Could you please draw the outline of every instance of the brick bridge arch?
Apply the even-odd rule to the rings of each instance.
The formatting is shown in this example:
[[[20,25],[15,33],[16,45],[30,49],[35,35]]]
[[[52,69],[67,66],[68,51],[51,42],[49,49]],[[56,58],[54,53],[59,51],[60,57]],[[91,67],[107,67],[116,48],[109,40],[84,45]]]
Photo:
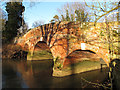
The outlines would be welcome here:
[[[109,53],[107,49],[105,49],[98,45],[98,41],[96,46],[95,41],[94,44],[89,43],[89,41],[85,41],[92,37],[92,38],[91,42],[95,40],[96,42],[99,36],[98,32],[96,33],[95,31],[96,27],[89,28],[89,29],[86,34],[85,32],[80,27],[79,22],[55,22],[57,23],[52,23],[43,25],[30,30],[23,36],[19,38],[17,44],[22,46],[23,47],[24,47],[26,43],[29,47],[29,51],[33,56],[34,49],[36,44],[40,41],[44,41],[49,47],[51,51],[54,58],[58,57],[62,59],[66,57],[72,52],[78,49],[85,50],[90,50],[94,52],[105,61],[105,62],[109,67]],[[88,35],[87,34],[91,34],[90,36]]]
[[[30,47],[26,42],[23,48],[23,50],[28,52],[29,51],[29,47]]]

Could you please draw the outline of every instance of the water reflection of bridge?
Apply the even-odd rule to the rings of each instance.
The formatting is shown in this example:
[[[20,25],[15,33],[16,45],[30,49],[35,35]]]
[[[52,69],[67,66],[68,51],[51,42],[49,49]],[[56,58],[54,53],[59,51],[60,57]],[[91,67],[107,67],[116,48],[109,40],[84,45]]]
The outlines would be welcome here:
[[[7,61],[3,62],[3,74],[6,78],[6,81],[2,80],[4,81],[2,82],[7,84],[5,86],[9,88],[9,87],[14,88],[21,88],[20,86],[21,85],[24,83],[26,84],[28,88],[72,88],[70,87],[79,88],[87,88],[92,87],[93,89],[92,85],[89,84],[84,81],[81,80],[81,77],[92,82],[96,83],[100,83],[104,81],[107,77],[108,70],[106,69],[103,70],[103,72],[98,71],[100,70],[88,72],[84,73],[71,75],[59,78],[55,77],[52,76],[52,70],[53,62],[51,60],[47,60],[45,61],[31,61],[33,62],[25,61]],[[20,83],[18,83],[19,81]],[[17,84],[21,84],[19,85]],[[11,82],[8,82],[9,81]],[[12,86],[9,86],[10,85]]]

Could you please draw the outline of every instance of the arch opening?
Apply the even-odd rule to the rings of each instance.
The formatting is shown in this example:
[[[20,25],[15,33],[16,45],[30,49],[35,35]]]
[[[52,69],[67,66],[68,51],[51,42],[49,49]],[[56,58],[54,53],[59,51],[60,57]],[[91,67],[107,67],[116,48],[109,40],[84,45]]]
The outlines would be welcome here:
[[[53,59],[53,57],[49,47],[46,43],[47,42],[41,41],[40,41],[34,46],[33,57],[32,55],[32,60],[42,60],[49,59]]]
[[[25,44],[24,49],[23,50],[27,52],[29,52],[29,48],[28,44]]]
[[[100,61],[101,57],[98,56],[96,52],[89,50],[85,50],[77,49],[72,52],[64,59],[63,64],[62,70],[67,70],[65,71],[69,73],[66,74],[70,73],[68,74],[73,74],[89,71],[99,69],[101,70],[101,65]],[[106,65],[105,67],[107,67]]]
[[[84,61],[88,61],[92,62],[90,61],[95,62],[100,62],[100,64],[102,60],[102,63],[105,63],[103,59],[99,56],[97,55],[98,54],[90,50],[84,50],[78,49],[76,50],[75,50],[68,55],[65,59],[64,64],[64,66],[66,66],[77,63]]]

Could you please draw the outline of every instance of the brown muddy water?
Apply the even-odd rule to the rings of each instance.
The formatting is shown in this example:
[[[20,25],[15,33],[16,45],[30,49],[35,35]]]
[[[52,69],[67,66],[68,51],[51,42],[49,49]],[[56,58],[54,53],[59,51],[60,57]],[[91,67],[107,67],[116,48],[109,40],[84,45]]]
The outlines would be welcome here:
[[[92,88],[103,89],[105,88],[95,85],[96,84],[103,84],[108,78],[108,68],[104,68],[102,72],[99,70],[94,70],[81,73],[67,76],[61,77],[54,77],[52,76],[53,70],[53,61],[51,60],[43,60],[35,61],[17,60],[3,60],[2,63],[2,88]],[[80,69],[82,69],[81,67]]]

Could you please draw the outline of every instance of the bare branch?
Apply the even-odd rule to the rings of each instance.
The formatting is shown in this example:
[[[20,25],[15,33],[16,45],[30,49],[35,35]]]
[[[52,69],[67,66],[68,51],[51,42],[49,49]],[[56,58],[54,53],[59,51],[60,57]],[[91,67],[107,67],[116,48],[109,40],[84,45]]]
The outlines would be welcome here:
[[[102,17],[113,11],[118,9],[118,6],[116,6],[116,7],[110,10],[98,17],[95,21],[95,23]],[[119,7],[120,7],[120,6],[119,5]]]

